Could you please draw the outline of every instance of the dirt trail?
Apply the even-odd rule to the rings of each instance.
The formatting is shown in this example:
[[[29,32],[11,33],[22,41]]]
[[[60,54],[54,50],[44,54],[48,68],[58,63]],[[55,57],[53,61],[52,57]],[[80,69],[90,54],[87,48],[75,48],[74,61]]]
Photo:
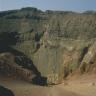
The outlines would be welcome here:
[[[80,95],[83,96],[96,96],[96,86],[95,86],[90,83],[86,83],[88,84],[70,84],[65,86],[63,85],[58,86],[64,90],[70,91],[71,92],[75,92],[75,93]]]
[[[48,87],[40,86],[33,85],[29,83],[18,81],[10,81],[12,82],[5,80],[6,81],[2,80],[4,81],[0,80],[0,85],[1,85],[11,90],[15,95],[16,96],[82,96],[80,95],[70,91],[66,91],[68,90],[62,88],[61,86],[60,88],[60,85]]]
[[[11,90],[15,95],[16,96],[96,96],[96,85],[95,85],[90,82],[85,82],[81,80],[82,81],[77,80],[79,81],[74,81],[74,80],[69,82],[65,84],[66,83],[62,84],[49,87],[39,86],[33,85],[29,83],[22,81],[14,81],[6,79],[1,80],[1,77],[0,79],[0,85],[1,85],[9,89],[11,89]],[[95,80],[96,82],[96,79]]]

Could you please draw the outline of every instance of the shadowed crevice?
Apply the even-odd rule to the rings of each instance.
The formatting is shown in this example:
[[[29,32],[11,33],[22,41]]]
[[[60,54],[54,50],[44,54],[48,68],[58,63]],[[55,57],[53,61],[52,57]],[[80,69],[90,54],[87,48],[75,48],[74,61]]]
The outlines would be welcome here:
[[[0,96],[15,96],[12,91],[2,86],[0,86]]]

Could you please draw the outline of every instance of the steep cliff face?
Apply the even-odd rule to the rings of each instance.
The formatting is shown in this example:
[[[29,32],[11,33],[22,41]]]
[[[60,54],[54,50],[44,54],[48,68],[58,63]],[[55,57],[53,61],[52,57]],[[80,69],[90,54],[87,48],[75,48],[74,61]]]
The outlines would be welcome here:
[[[30,68],[30,62],[34,64],[38,71],[38,75],[40,71],[42,76],[47,77],[47,82],[53,84],[61,83],[64,78],[65,78],[70,74],[77,70],[84,71],[85,71],[90,62],[88,62],[92,59],[93,61],[93,57],[95,58],[95,50],[93,47],[91,48],[90,46],[93,46],[93,42],[95,41],[96,35],[96,12],[93,11],[89,12],[80,13],[59,11],[52,11],[48,10],[44,12],[35,8],[31,8],[27,7],[29,8],[23,8],[19,10],[0,12],[0,45],[1,45],[0,49],[0,53],[5,52],[10,52],[14,54],[18,57],[19,56],[23,57],[18,59],[22,60],[18,63],[23,63],[24,67]],[[25,56],[30,59],[27,63],[25,60]],[[95,66],[95,60],[94,58],[94,62],[92,61],[93,64],[90,64],[90,66]],[[92,57],[91,57],[90,50],[93,50],[92,53]],[[90,70],[94,68],[89,67],[91,68]],[[87,57],[87,62],[86,60]]]
[[[93,43],[92,44],[89,48],[87,53],[85,55],[81,63],[80,68],[80,69],[82,73],[87,72],[91,72],[89,71],[93,72],[91,71],[96,72],[96,41]]]
[[[33,61],[37,66],[38,70],[40,70],[41,74],[46,77],[48,78],[48,83],[55,83],[60,82],[63,78],[63,73],[62,75],[63,67],[62,63],[63,59],[62,57],[63,53],[62,55],[63,48],[58,47],[60,46],[45,45],[47,46],[44,45],[41,47],[40,48],[34,55]]]
[[[60,40],[62,39],[50,39],[50,38],[47,40],[42,40],[42,45],[39,49],[34,55],[33,60],[34,64],[36,64],[36,66],[43,76],[47,77],[47,82],[50,84],[55,84],[62,83],[64,79],[66,79],[67,76],[73,73],[78,70],[79,70],[79,69],[81,65],[81,63],[83,59],[87,53],[90,45],[93,41],[91,42],[79,40],[71,40],[67,39],[69,40],[64,39]],[[80,72],[81,74],[81,71]]]

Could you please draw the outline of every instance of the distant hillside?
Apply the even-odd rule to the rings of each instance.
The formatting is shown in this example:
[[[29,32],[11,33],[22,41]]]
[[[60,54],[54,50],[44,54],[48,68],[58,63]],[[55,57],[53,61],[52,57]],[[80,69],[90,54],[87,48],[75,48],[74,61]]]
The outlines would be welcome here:
[[[92,11],[88,11],[83,13],[79,13],[64,11],[52,11],[48,10],[44,12],[35,8],[31,8],[29,7],[27,8],[23,8],[19,10],[15,10],[9,11],[0,12],[0,33],[3,32],[17,32],[22,33],[26,32],[30,34],[30,32],[34,31],[35,32],[42,32],[46,29],[45,25],[48,25],[50,30],[51,36],[53,33],[53,37],[56,34],[55,31],[59,23],[59,35],[64,37],[65,38],[82,39],[86,39],[95,38],[96,36],[96,12]]]

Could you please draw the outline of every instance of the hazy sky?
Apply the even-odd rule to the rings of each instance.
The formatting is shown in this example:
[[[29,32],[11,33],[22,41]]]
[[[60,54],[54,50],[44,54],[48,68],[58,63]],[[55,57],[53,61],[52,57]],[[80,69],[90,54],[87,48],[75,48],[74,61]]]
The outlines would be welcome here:
[[[42,10],[62,10],[69,11],[67,10],[74,11],[79,11],[92,10],[96,10],[96,0],[0,0],[0,11],[9,10],[15,9],[19,9],[23,7],[34,7],[38,8]]]

